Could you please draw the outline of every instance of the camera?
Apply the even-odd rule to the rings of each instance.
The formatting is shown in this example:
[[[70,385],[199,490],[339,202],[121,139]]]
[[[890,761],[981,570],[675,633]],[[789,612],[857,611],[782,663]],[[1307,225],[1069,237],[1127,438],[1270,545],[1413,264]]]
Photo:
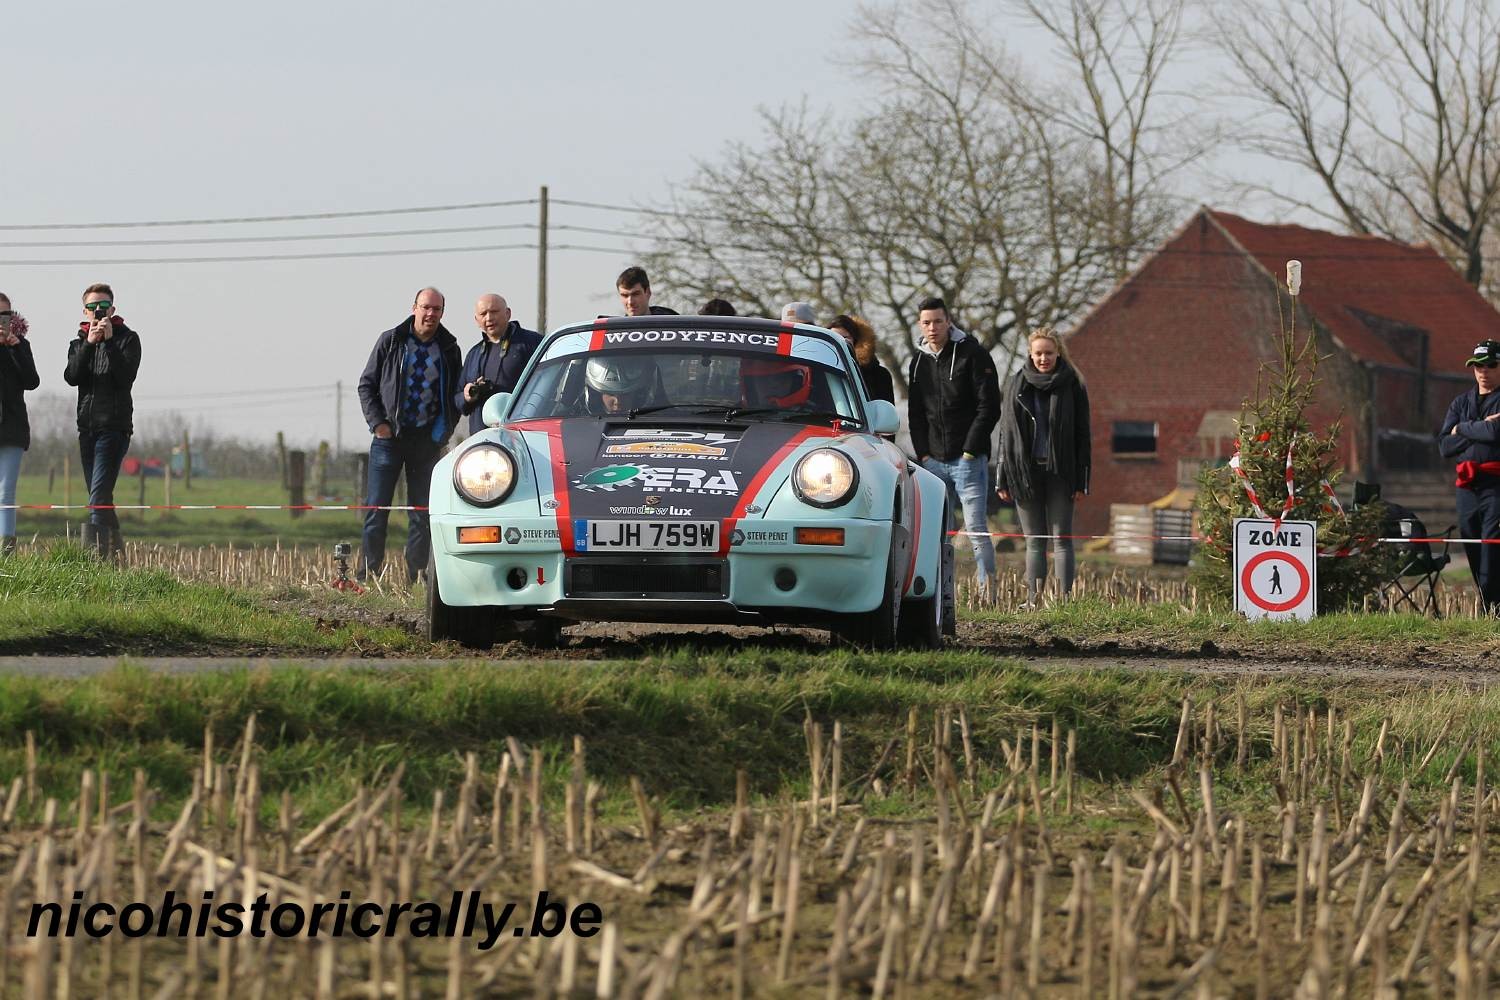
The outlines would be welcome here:
[[[107,314],[110,307],[108,303],[93,303],[87,307],[92,313],[96,320],[103,319]]]
[[[495,394],[499,391],[499,386],[489,381],[482,374],[472,382],[471,395],[475,401],[482,401]]]
[[[352,556],[352,543],[342,542],[334,544],[334,557],[338,559],[345,559]]]

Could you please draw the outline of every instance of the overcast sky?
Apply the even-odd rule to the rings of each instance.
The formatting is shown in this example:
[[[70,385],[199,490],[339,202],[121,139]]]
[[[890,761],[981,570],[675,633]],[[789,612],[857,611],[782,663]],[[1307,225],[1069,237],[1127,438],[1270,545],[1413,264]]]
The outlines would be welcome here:
[[[0,225],[214,218],[347,211],[533,198],[544,183],[553,197],[633,206],[661,200],[698,158],[713,158],[727,141],[757,136],[756,109],[802,99],[847,106],[859,88],[828,56],[841,44],[856,6],[851,0],[761,0],[751,9],[675,0],[629,4],[271,0],[233,5],[154,0],[132,4],[57,1],[6,5],[0,173]],[[358,447],[368,439],[353,388],[376,334],[404,318],[417,287],[435,283],[449,296],[446,324],[466,349],[478,337],[471,310],[478,293],[499,290],[527,326],[536,318],[536,253],[526,250],[290,262],[17,266],[16,261],[277,254],[534,242],[534,233],[524,230],[293,243],[100,247],[0,247],[0,288],[29,319],[44,391],[65,391],[62,372],[83,286],[100,279],[114,285],[120,315],[142,335],[144,359],[136,390],[139,426],[169,407],[237,436],[266,437],[281,429],[299,443],[335,436],[334,382],[344,382],[343,444]],[[506,209],[248,226],[68,231],[0,231],[0,243],[335,233],[536,222],[535,205]],[[612,283],[631,253],[559,252],[550,257],[549,325],[615,310]],[[553,206],[551,223],[620,230],[636,222],[632,215]],[[620,237],[557,232],[553,242],[629,248]],[[274,395],[269,390],[321,386],[327,390]],[[657,301],[687,308],[660,288]]]

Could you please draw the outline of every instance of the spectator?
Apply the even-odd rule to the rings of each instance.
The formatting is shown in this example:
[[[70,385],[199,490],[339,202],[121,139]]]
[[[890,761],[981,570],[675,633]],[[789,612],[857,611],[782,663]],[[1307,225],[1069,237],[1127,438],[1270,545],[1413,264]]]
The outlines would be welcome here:
[[[74,340],[70,343],[64,377],[67,384],[78,388],[77,418],[83,474],[88,484],[90,513],[82,533],[82,544],[107,559],[118,561],[123,553],[123,540],[114,503],[114,487],[133,432],[133,403],[131,392],[141,361],[140,339],[115,312],[113,290],[105,283],[89,285],[83,296],[84,317]]]
[[[372,433],[366,503],[375,508],[390,506],[398,477],[405,472],[408,504],[425,509],[428,504],[431,473],[458,418],[456,398],[462,361],[457,341],[440,323],[446,301],[439,290],[429,287],[418,292],[409,318],[379,336],[357,385],[365,419]],[[384,562],[389,510],[371,509],[365,513],[360,578],[381,572]],[[408,511],[408,534],[405,549],[407,579],[412,582],[426,571],[430,546],[428,513],[423,509]]]
[[[736,316],[737,312],[729,302],[721,298],[714,298],[707,301],[700,310],[700,315],[709,316]]]
[[[518,378],[540,342],[539,334],[521,327],[518,321],[513,320],[506,300],[500,295],[491,293],[480,297],[475,306],[475,320],[482,333],[480,340],[465,357],[455,402],[461,413],[469,417],[468,433],[472,434],[483,428],[482,407],[491,395],[513,392]]]
[[[783,322],[817,325],[815,313],[810,303],[799,301],[786,304],[783,308],[781,318]]]
[[[1006,383],[1001,406],[1000,464],[997,479],[1000,500],[1015,500],[1021,528],[1026,537],[1025,575],[1028,587],[1028,607],[1037,607],[1047,574],[1047,535],[1054,536],[1055,572],[1062,597],[1070,592],[1076,570],[1071,526],[1074,506],[1088,491],[1091,466],[1090,404],[1082,376],[1071,364],[1061,337],[1047,326],[1034,330],[1028,338],[1029,356]]]
[[[840,334],[850,346],[871,399],[880,399],[894,404],[894,388],[891,373],[879,362],[875,352],[876,341],[873,329],[861,318],[840,313],[829,325],[830,329]]]
[[[638,266],[631,266],[622,271],[617,280],[616,286],[626,316],[663,315],[679,315],[675,310],[650,304],[652,294],[648,275],[644,269]]]
[[[999,390],[995,366],[987,351],[978,342],[951,323],[944,300],[931,296],[919,305],[920,338],[908,372],[908,420],[913,447],[919,463],[944,480],[963,511],[964,523],[975,558],[979,599],[990,599],[995,571],[994,549],[986,521],[990,435],[999,416]]]
[[[23,316],[14,311],[9,297],[0,292],[0,556],[15,552],[17,512],[15,508],[21,457],[30,445],[30,426],[24,392],[38,388],[39,379],[29,342],[25,338],[29,326]]]
[[[1500,538],[1500,390],[1500,342],[1486,339],[1477,345],[1465,365],[1472,369],[1475,386],[1451,401],[1439,437],[1440,453],[1445,457],[1456,461],[1456,504],[1460,537],[1487,540]],[[1464,545],[1469,568],[1488,615],[1500,613],[1500,545],[1475,542]]]

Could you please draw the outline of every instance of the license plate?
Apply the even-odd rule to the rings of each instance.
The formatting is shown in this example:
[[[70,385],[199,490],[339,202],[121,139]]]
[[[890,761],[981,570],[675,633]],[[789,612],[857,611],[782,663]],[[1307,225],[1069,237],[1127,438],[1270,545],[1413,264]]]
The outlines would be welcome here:
[[[720,524],[716,521],[681,521],[661,519],[655,520],[575,520],[575,550],[579,552],[612,551],[651,552],[700,552],[717,550],[720,537]]]

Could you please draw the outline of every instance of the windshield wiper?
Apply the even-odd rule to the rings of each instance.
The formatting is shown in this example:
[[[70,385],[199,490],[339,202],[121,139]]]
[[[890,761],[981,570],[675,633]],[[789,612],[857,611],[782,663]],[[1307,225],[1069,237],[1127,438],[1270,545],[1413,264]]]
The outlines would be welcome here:
[[[626,413],[627,419],[633,419],[641,415],[659,412],[692,404],[668,403],[634,408]]]

